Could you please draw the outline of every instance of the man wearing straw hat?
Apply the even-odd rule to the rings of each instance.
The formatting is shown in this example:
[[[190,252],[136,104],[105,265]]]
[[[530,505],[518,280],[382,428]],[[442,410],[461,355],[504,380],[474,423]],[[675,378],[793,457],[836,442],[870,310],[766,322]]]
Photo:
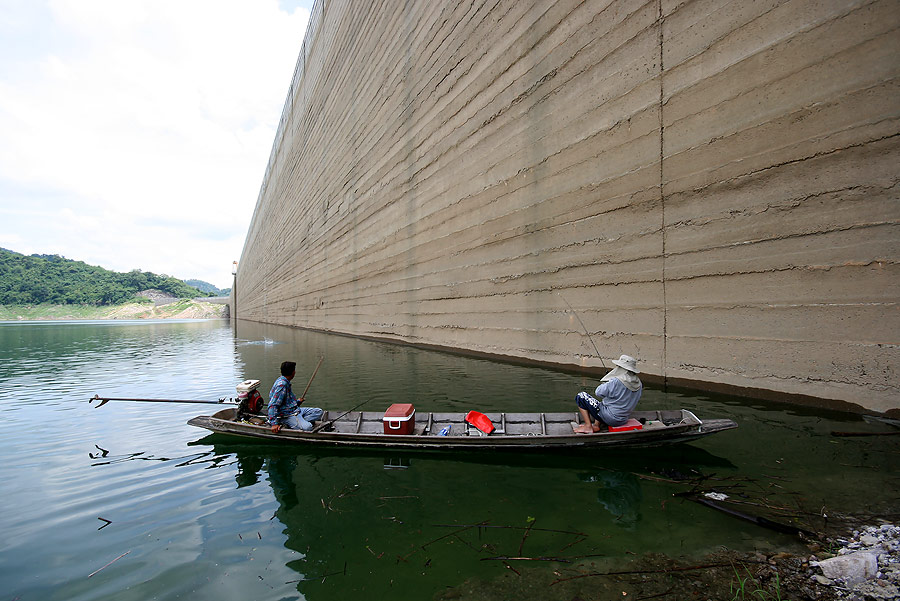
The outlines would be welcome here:
[[[573,429],[575,433],[587,434],[599,432],[603,423],[607,426],[620,426],[626,423],[639,400],[642,392],[642,384],[637,375],[639,371],[636,366],[636,361],[633,357],[622,354],[619,359],[611,361],[616,367],[604,376],[594,393],[600,400],[585,392],[580,392],[575,398],[583,423]]]

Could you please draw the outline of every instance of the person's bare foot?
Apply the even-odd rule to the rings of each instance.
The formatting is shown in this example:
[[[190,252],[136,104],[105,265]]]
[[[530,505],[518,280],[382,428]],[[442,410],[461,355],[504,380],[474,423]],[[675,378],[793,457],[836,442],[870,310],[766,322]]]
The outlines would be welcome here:
[[[595,426],[586,424],[582,424],[575,427],[574,426],[573,431],[578,434],[589,434],[594,433],[599,431],[599,426]]]

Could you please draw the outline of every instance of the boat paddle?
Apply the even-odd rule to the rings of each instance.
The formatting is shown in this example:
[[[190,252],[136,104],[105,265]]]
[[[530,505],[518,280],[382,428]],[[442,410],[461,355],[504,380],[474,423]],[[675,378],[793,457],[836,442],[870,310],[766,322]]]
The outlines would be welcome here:
[[[328,426],[362,406],[371,401],[370,399],[358,405],[343,413],[337,417],[327,422],[322,423],[311,430],[311,433],[316,433]]]
[[[217,401],[199,400],[160,399],[134,398],[122,398],[100,397],[96,393],[95,396],[89,399],[89,403],[91,403],[95,400],[102,401],[94,408],[99,408],[110,401],[123,401],[146,402],[180,403],[211,404],[222,404],[226,403],[226,397],[221,398]],[[228,402],[233,402],[230,398]]]

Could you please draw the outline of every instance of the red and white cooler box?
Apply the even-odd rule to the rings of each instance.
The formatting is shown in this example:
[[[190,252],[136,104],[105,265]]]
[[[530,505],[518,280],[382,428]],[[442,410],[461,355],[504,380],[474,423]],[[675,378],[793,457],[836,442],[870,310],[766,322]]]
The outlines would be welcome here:
[[[415,410],[413,404],[403,403],[394,403],[385,412],[383,418],[383,424],[384,434],[407,435],[412,435],[415,428]]]

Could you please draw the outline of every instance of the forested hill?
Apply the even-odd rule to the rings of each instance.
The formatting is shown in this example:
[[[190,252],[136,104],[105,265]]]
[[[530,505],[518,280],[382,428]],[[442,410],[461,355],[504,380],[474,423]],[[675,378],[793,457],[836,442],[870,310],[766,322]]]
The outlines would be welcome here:
[[[196,279],[187,279],[183,282],[211,296],[226,296],[230,294],[231,288],[221,289],[205,281]]]
[[[114,272],[79,261],[70,260],[58,255],[35,255],[27,256],[0,248],[0,305],[24,305],[41,303],[107,305],[135,300],[136,293],[149,289],[158,289],[180,298],[194,298],[202,295],[200,291],[173,277],[135,270],[127,273]]]

